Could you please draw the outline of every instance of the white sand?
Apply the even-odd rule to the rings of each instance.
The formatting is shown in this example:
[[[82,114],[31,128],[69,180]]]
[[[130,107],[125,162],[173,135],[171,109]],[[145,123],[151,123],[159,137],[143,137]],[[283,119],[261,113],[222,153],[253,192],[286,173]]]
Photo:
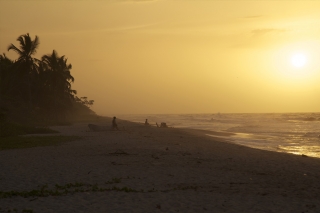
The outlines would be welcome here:
[[[100,192],[92,190],[92,186],[81,188],[90,190],[83,192],[74,192],[78,187],[70,187],[68,192],[58,196],[50,196],[44,197],[38,196],[24,198],[20,196],[13,196],[9,198],[0,198],[0,212],[16,209],[20,212],[29,209],[36,213],[53,212],[215,212],[320,212],[320,159],[253,149],[232,144],[204,135],[204,131],[187,130],[168,128],[168,129],[149,127],[120,120],[120,127],[124,126],[126,131],[90,132],[86,123],[66,127],[52,127],[65,135],[81,135],[83,139],[56,146],[0,151],[0,192],[14,191],[18,192],[36,190],[47,183],[49,189],[55,189],[56,184],[62,185],[80,183],[95,185],[104,189],[117,188],[113,190]],[[127,192],[118,190],[124,187],[140,192]],[[110,124],[111,119],[99,124]],[[128,154],[111,154],[124,152]],[[120,184],[114,181],[120,179]]]

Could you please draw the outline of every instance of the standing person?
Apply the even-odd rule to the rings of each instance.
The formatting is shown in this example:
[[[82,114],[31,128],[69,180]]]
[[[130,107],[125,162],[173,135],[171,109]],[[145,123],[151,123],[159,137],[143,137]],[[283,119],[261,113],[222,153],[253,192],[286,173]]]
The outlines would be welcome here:
[[[148,123],[148,119],[146,119],[145,124],[147,126],[151,125]]]
[[[116,117],[113,117],[112,124],[112,130],[119,130],[116,122]]]

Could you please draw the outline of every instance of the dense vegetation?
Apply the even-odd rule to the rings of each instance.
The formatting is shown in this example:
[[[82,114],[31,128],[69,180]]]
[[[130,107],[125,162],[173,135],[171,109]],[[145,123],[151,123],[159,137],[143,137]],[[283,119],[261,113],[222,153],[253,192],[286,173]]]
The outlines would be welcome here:
[[[36,35],[33,41],[29,34],[25,34],[18,37],[18,47],[13,44],[8,45],[8,51],[14,51],[19,57],[15,60],[11,60],[3,53],[0,57],[0,122],[8,121],[17,123],[38,124],[44,123],[49,124],[67,123],[71,122],[77,118],[95,116],[93,111],[90,108],[94,101],[86,99],[88,97],[78,97],[76,90],[72,89],[72,84],[75,80],[71,73],[72,65],[68,63],[66,56],[59,56],[57,51],[53,50],[51,54],[43,55],[41,59],[33,58],[39,46],[39,39]]]

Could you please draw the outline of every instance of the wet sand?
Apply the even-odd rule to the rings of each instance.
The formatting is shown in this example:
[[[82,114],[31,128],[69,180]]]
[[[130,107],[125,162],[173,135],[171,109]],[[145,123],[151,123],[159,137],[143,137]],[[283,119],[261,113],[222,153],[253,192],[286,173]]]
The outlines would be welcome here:
[[[181,212],[320,212],[320,159],[254,149],[233,144],[221,139],[207,136],[205,131],[165,128],[147,127],[141,124],[118,120],[120,131],[91,132],[85,123],[80,123],[65,127],[51,127],[64,135],[80,135],[82,139],[55,146],[0,151],[0,190],[2,194],[0,201],[0,212],[31,210],[35,213],[44,212]],[[111,119],[94,123],[100,125],[111,125]]]

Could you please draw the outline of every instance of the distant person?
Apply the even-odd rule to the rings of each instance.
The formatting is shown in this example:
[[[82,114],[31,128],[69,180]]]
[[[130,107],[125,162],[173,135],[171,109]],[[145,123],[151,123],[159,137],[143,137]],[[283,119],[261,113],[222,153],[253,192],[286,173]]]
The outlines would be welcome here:
[[[148,119],[145,120],[145,125],[147,126],[151,125],[148,123]]]
[[[112,124],[112,130],[119,130],[116,122],[116,117],[113,117]]]
[[[160,127],[167,128],[168,127],[166,123],[162,122],[160,126]]]
[[[160,127],[156,122],[156,126],[162,128],[168,128],[167,124],[163,122],[160,124]]]

